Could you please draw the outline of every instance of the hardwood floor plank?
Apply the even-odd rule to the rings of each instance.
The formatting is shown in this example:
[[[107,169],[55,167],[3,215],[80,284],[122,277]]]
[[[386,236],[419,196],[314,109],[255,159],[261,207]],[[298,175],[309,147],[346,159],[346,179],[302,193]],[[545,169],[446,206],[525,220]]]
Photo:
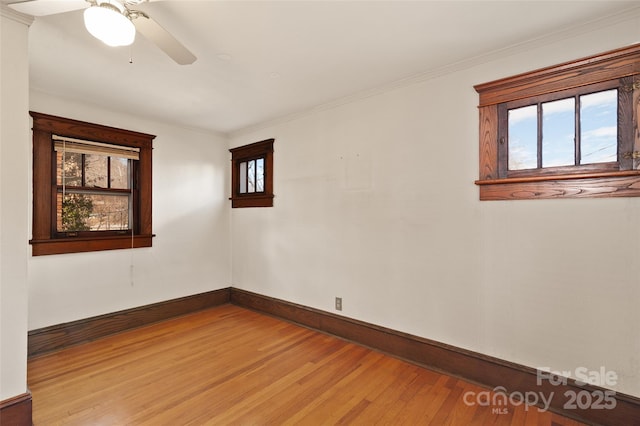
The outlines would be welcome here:
[[[437,411],[435,411],[434,415],[429,424],[435,426],[446,424],[448,419],[452,414],[455,410],[456,405],[458,405],[460,401],[462,396],[463,388],[458,386],[454,386],[451,390],[443,403]]]
[[[495,411],[495,407],[478,404],[476,400],[464,397],[466,393],[474,396],[488,390],[454,377],[443,375],[340,339],[232,305],[224,305],[119,334],[31,359],[28,365],[28,381],[33,397],[33,419],[36,426],[63,425],[225,425],[229,424],[294,425],[346,424],[353,425],[542,425],[577,426],[581,424],[552,413],[538,413],[537,408],[508,404],[506,415]]]
[[[329,424],[336,424],[355,406],[359,405],[370,391],[372,387],[381,386],[383,377],[371,377],[371,371],[380,371],[379,362],[384,356],[381,354],[371,352],[372,356],[365,356],[355,369],[326,390],[311,404],[305,407],[306,415],[300,418],[300,423],[307,424],[312,423],[314,419],[321,418]],[[344,359],[344,363],[349,363],[349,359]],[[292,422],[296,422],[297,418],[291,418]]]

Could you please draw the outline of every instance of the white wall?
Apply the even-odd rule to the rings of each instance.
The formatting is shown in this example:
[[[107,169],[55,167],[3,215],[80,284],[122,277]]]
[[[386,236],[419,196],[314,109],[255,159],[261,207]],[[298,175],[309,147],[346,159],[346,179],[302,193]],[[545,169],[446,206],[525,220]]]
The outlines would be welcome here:
[[[69,101],[32,90],[29,108],[34,111],[157,135],[153,145],[153,231],[156,235],[152,248],[31,257],[28,262],[29,302],[29,329],[34,329],[175,298],[191,295],[230,286],[229,175],[229,155],[227,142],[224,136],[176,127],[142,118],[102,110],[96,106]]]
[[[0,401],[27,392],[26,376],[27,336],[27,244],[28,236],[27,217],[28,210],[27,197],[29,192],[27,164],[30,160],[30,148],[28,126],[28,65],[27,46],[29,21],[2,8],[0,20],[0,93],[0,233],[2,237],[0,241]]]
[[[275,207],[232,210],[233,286],[332,312],[335,296],[343,297],[343,315],[530,366],[572,371],[581,366],[595,371],[602,366],[619,374],[616,390],[640,397],[640,308],[640,199],[611,199],[480,202],[474,181],[478,175],[478,100],[473,85],[627,45],[639,41],[637,16],[584,32],[577,32],[501,53],[463,69],[338,106],[319,108],[305,115],[237,133],[231,138],[230,147],[274,137]]]

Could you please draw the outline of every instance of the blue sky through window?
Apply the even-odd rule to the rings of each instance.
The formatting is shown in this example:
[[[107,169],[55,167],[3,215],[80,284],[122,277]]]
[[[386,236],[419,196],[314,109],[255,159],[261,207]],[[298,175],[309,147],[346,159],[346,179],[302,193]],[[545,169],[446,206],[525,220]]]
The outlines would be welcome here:
[[[566,166],[575,165],[575,98],[567,98],[542,104],[543,117],[542,134],[542,167]]]
[[[580,129],[581,153],[580,164],[608,162],[617,160],[617,89],[604,91],[580,96]],[[543,120],[542,127],[542,167],[574,165],[575,98],[571,97],[541,104]],[[508,121],[509,143],[509,153],[508,166],[509,170],[517,170],[537,168],[537,104],[509,110]]]
[[[617,161],[617,89],[580,96],[581,104],[581,164]]]
[[[537,105],[532,105],[524,107],[508,110],[509,136],[509,151],[508,166],[510,170],[516,170],[537,168]]]

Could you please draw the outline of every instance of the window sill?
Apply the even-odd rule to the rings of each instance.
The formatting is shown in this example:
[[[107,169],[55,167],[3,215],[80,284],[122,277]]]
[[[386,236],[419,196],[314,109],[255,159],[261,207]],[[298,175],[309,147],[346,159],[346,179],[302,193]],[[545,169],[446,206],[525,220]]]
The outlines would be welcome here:
[[[517,177],[511,178],[479,180],[474,183],[480,187],[480,200],[515,200],[538,199],[577,198],[633,197],[640,196],[640,170],[628,170],[630,171],[596,172],[580,174],[570,174],[543,176]]]
[[[151,247],[153,235],[135,235],[132,239],[131,235],[117,235],[119,236],[97,237],[82,237],[64,238],[44,240],[30,240],[29,242],[32,246],[32,256],[86,252],[121,249],[126,249],[146,247]]]
[[[251,195],[246,195],[230,197],[229,199],[232,201],[232,208],[257,207],[273,207],[273,202],[274,194],[259,194]]]

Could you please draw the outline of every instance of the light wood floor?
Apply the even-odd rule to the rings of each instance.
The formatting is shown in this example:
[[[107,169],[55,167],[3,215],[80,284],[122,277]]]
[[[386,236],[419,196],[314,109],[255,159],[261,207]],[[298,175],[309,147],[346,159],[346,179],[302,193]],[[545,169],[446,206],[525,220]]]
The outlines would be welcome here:
[[[531,407],[520,405],[482,406],[464,402],[476,400],[472,396],[487,390],[456,378],[436,373],[339,339],[231,305],[226,305],[29,360],[28,381],[33,397],[33,417],[35,426],[68,424],[81,425],[281,425],[355,424],[370,425],[538,425],[574,426],[580,423]],[[500,415],[497,409],[508,412]]]

